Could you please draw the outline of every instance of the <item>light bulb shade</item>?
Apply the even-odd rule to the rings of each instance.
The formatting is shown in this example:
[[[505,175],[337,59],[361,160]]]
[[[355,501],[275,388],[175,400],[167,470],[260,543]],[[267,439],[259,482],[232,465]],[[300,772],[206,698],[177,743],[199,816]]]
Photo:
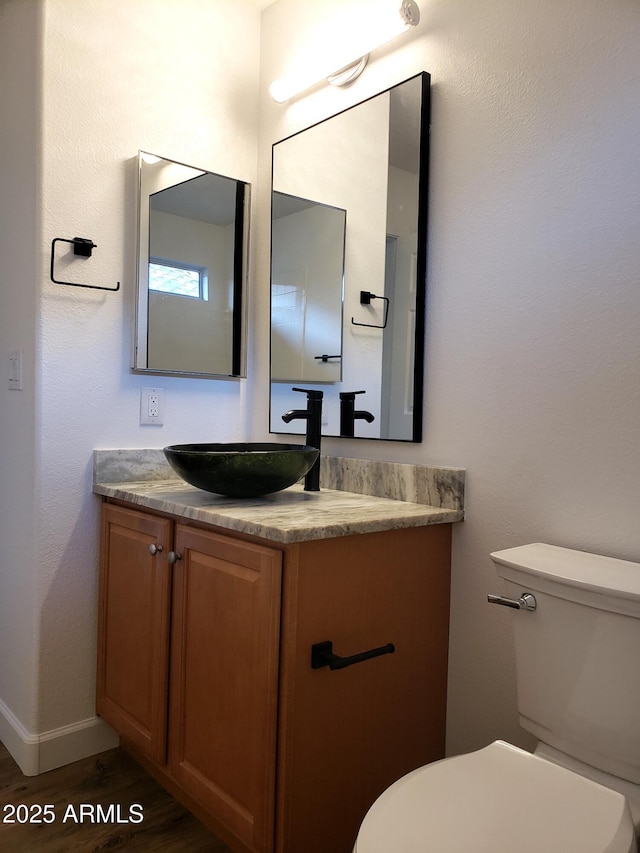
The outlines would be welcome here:
[[[315,67],[306,68],[274,81],[269,90],[272,98],[277,102],[282,103],[332,76],[339,78],[338,72],[356,65],[370,53],[419,23],[420,19],[420,10],[415,0],[402,0],[400,8],[391,0],[387,0],[380,13],[370,20],[358,21],[357,27],[350,27],[348,34],[348,41],[327,57],[323,55]],[[351,75],[341,85],[352,81],[355,76]],[[365,60],[360,71],[364,68]]]

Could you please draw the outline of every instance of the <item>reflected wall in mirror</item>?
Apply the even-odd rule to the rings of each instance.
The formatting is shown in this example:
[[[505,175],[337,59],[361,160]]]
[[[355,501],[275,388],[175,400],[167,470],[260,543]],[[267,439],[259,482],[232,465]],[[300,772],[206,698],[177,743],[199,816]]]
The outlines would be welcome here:
[[[304,422],[282,423],[282,414],[300,403],[290,386],[301,383],[324,391],[323,435],[421,442],[422,436],[430,91],[430,76],[425,72],[273,145],[270,432],[278,433],[305,432]],[[312,226],[304,239],[295,237],[303,231],[300,224],[283,227],[282,198],[314,199],[311,210],[330,209],[344,214],[343,244],[334,236],[334,246],[316,236],[321,230]],[[324,292],[342,269],[342,282],[339,330],[336,310],[304,314],[315,280]],[[285,306],[290,312],[289,347],[281,347],[282,330],[287,324]],[[308,372],[309,356],[320,363],[313,375]],[[304,346],[306,339],[313,339],[313,353]]]
[[[198,169],[144,152],[139,152],[139,233],[135,345],[133,367],[135,371],[205,377],[241,377],[245,375],[245,295],[247,263],[249,184]]]

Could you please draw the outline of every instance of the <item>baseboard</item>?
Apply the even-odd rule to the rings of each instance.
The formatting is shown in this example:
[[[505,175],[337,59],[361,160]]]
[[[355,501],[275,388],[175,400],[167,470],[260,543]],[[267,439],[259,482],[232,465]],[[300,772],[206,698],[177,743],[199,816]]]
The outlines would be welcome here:
[[[117,747],[119,743],[119,738],[116,732],[100,718],[95,717],[39,735],[39,774],[98,753]]]
[[[37,735],[29,733],[5,704],[0,699],[0,739],[20,768],[24,775],[33,776],[107,750],[118,746],[119,740],[117,733],[100,718],[94,717],[66,726]]]
[[[0,740],[9,752],[25,775],[29,776],[38,775],[39,757],[39,743],[37,737],[29,733],[4,703],[0,699]]]

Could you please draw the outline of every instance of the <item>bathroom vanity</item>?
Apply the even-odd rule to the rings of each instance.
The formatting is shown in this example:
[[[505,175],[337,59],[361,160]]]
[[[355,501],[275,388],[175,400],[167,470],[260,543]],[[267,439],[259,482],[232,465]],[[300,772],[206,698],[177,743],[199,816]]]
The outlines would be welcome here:
[[[242,501],[215,497],[175,479],[105,483],[97,473],[94,491],[102,495],[97,712],[120,733],[123,746],[235,851],[270,853],[350,853],[361,819],[378,794],[400,775],[444,755],[451,526],[462,517],[462,507],[434,506],[331,489],[311,494],[296,486],[265,498]]]

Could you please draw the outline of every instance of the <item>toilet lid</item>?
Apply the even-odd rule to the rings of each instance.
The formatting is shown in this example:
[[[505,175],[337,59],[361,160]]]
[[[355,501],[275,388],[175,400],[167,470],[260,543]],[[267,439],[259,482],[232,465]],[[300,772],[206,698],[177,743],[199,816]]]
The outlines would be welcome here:
[[[483,749],[419,768],[396,782],[380,796],[370,809],[360,829],[354,853],[459,853],[472,850],[477,853],[632,853],[636,848],[633,825],[625,798],[620,794],[504,742],[498,741]]]

